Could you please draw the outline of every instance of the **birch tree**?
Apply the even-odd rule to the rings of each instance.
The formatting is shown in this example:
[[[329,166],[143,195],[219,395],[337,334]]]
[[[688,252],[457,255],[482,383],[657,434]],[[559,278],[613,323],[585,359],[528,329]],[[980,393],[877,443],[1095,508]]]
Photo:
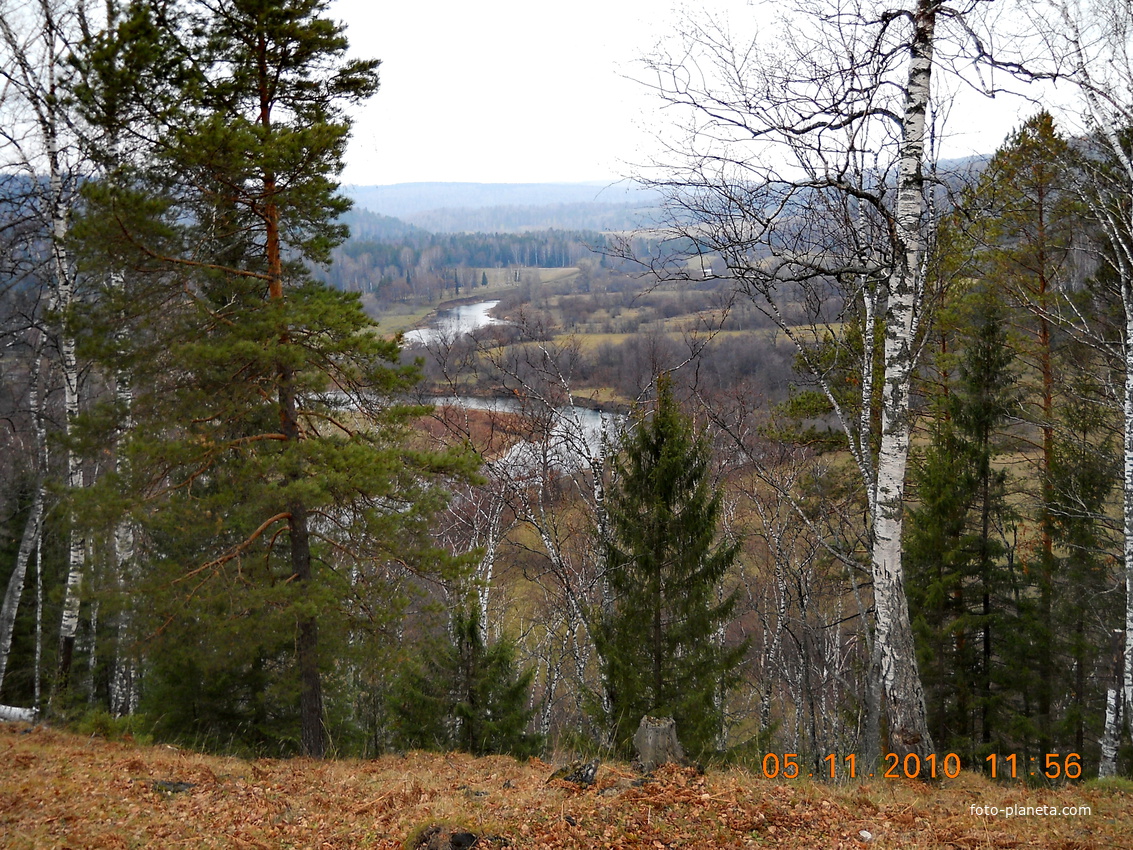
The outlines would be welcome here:
[[[1133,4],[1128,0],[1025,0],[1020,5],[1028,20],[1028,32],[1019,42],[1030,47],[1025,65],[1027,76],[1068,82],[1078,97],[1065,111],[1067,123],[1085,132],[1088,148],[1081,160],[1081,193],[1090,215],[1096,219],[1109,247],[1098,256],[1116,279],[1124,320],[1119,356],[1125,371],[1122,399],[1124,430],[1123,560],[1125,577],[1125,621],[1122,699],[1108,701],[1100,776],[1111,776],[1117,771],[1117,725],[1133,711],[1133,149],[1130,144],[1130,131],[1133,126]],[[1035,38],[1042,42],[1042,50],[1033,49]],[[1090,327],[1079,323],[1079,329],[1090,335]]]
[[[16,555],[16,564],[10,576],[0,612],[0,687],[2,687],[8,666],[17,612],[25,586],[28,564],[35,557],[38,570],[42,570],[39,554],[46,497],[47,453],[40,375],[43,358],[41,333],[34,338],[38,344],[33,346],[28,398],[34,436],[33,450],[36,467],[36,473],[31,503]],[[0,705],[0,711],[11,709],[10,714],[29,720],[38,713],[39,707],[37,703],[28,710]],[[38,687],[38,669],[35,673]]]
[[[580,355],[576,345],[547,342],[548,329],[524,316],[517,324],[518,344],[501,346],[489,330],[479,338],[444,340],[429,349],[442,380],[456,396],[471,378],[503,398],[484,418],[477,434],[457,404],[444,413],[445,427],[461,438],[476,442],[483,451],[487,492],[476,498],[491,507],[474,518],[485,554],[478,575],[488,578],[496,553],[519,565],[525,579],[537,586],[543,611],[530,622],[520,648],[534,648],[543,696],[538,729],[546,736],[559,703],[572,704],[570,723],[576,726],[586,724],[592,697],[608,709],[605,690],[596,674],[595,620],[610,602],[601,547],[595,543],[606,535],[607,447],[619,424],[613,416],[597,424],[571,386],[571,377]],[[512,532],[494,544],[491,537],[501,532],[499,517],[507,515]],[[569,696],[561,698],[557,690],[570,684]],[[606,732],[597,725],[591,728],[599,737]]]
[[[57,352],[64,393],[64,433],[69,437],[80,408],[80,378],[75,339],[59,318],[67,315],[76,299],[74,271],[67,245],[71,213],[77,190],[79,154],[65,97],[69,53],[81,35],[88,8],[82,0],[39,0],[33,3],[4,2],[0,8],[0,74],[5,88],[4,117],[0,138],[7,166],[20,176],[35,199],[33,207],[47,248],[41,276],[51,284],[46,313],[55,317],[49,329]],[[78,628],[86,544],[76,523],[72,521],[68,550],[66,587],[60,631],[56,690],[66,691]],[[81,457],[65,448],[66,482],[75,491],[84,485]]]
[[[718,22],[690,23],[677,50],[659,52],[647,62],[654,88],[672,112],[685,116],[678,138],[667,139],[670,158],[645,176],[669,196],[666,230],[672,243],[693,248],[662,259],[654,268],[668,277],[704,278],[716,257],[723,257],[730,277],[797,347],[802,370],[829,421],[837,427],[859,473],[868,508],[868,552],[856,553],[871,563],[879,680],[885,696],[891,752],[925,757],[932,752],[905,591],[901,552],[906,470],[911,430],[910,386],[933,293],[929,269],[935,217],[930,95],[942,36],[951,48],[943,60],[978,57],[983,49],[964,11],[935,0],[906,3],[799,4],[789,22],[751,40],[741,40]]]

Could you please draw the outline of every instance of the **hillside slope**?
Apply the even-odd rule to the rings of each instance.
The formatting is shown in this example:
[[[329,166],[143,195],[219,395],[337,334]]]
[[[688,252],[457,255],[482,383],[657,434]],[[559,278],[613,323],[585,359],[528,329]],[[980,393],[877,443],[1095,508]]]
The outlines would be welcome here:
[[[735,769],[699,775],[692,769],[665,768],[643,783],[625,765],[602,766],[595,786],[586,790],[558,780],[547,782],[554,766],[540,761],[413,753],[368,761],[244,760],[206,756],[166,746],[150,746],[0,723],[0,846],[11,848],[257,847],[400,848],[412,832],[440,819],[482,836],[476,847],[553,848],[735,848],[771,846],[797,848],[1129,848],[1133,816],[1128,782],[1104,788],[1095,783],[1052,790],[1029,790],[967,773],[934,788],[902,780],[834,786],[810,781],[778,782]],[[976,816],[972,806],[1090,806],[1089,815]]]

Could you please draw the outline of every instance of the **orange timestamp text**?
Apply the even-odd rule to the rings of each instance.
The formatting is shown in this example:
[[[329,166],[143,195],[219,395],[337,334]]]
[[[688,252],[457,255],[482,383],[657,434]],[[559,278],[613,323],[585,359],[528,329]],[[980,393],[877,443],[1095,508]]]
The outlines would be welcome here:
[[[896,752],[885,755],[886,769],[880,775],[884,779],[958,777],[961,770],[961,759],[956,753],[949,753],[941,757],[934,754],[921,757],[916,754],[908,754],[902,759]],[[815,772],[806,773],[807,777],[846,778],[857,778],[857,756],[851,753],[840,758],[835,754],[829,754],[815,762]],[[799,755],[794,753],[783,754],[769,753],[763,757],[762,770],[766,779],[779,778],[794,779],[803,775],[798,761]]]
[[[1082,774],[1081,756],[1077,753],[1048,753],[1040,757],[1030,757],[1030,765],[1025,768],[1026,760],[1014,754],[1008,755],[991,754],[984,760],[989,766],[991,778],[1018,778],[1024,775],[1043,776],[1049,779],[1079,779]],[[816,760],[810,772],[804,774],[797,753],[768,753],[763,757],[761,766],[764,777],[770,779],[778,778],[793,779],[801,777],[858,778],[857,757],[853,754],[839,756],[832,753]],[[920,755],[911,752],[902,758],[897,752],[884,755],[884,770],[876,774],[882,779],[933,779],[958,777],[962,769],[961,757],[956,753]]]

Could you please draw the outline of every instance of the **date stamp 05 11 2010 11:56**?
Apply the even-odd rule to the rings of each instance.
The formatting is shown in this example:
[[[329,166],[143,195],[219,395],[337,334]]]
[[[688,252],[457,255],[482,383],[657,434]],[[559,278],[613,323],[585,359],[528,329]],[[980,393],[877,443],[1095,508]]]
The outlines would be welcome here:
[[[986,757],[985,762],[989,765],[991,778],[1020,778],[1027,775],[1072,780],[1080,778],[1082,774],[1081,759],[1078,753],[1059,754],[1049,752],[1042,757],[1031,757],[1029,766],[1015,754],[1005,756],[993,754]],[[896,753],[887,753],[884,758],[887,767],[879,776],[886,779],[956,778],[961,773],[961,759],[956,753],[949,753],[941,757],[929,755],[922,758],[916,754],[909,754],[902,760]],[[767,779],[782,777],[788,779],[798,778],[802,775],[797,753],[782,754],[769,753],[762,759],[762,772]],[[840,763],[835,753],[822,758],[828,769],[821,774],[832,779],[838,777],[856,778],[856,756],[852,754],[843,756]]]

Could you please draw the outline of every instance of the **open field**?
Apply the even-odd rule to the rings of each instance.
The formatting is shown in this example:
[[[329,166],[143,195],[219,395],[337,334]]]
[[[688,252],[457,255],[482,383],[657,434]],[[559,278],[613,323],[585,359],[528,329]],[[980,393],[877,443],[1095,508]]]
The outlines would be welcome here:
[[[967,772],[936,787],[903,780],[840,785],[766,779],[738,769],[697,774],[693,769],[664,768],[644,782],[625,765],[603,765],[591,789],[548,778],[554,766],[540,761],[413,753],[368,761],[248,760],[207,756],[166,746],[146,746],[12,724],[0,724],[0,846],[7,848],[401,848],[415,829],[441,820],[482,836],[475,847],[552,848],[1050,848],[1060,850],[1133,847],[1133,786],[1129,783],[1071,785],[1056,789],[1027,789],[1017,784],[999,784]],[[1005,816],[1007,806],[1089,807],[1089,813]],[[1000,815],[973,815],[972,806],[999,807]]]

